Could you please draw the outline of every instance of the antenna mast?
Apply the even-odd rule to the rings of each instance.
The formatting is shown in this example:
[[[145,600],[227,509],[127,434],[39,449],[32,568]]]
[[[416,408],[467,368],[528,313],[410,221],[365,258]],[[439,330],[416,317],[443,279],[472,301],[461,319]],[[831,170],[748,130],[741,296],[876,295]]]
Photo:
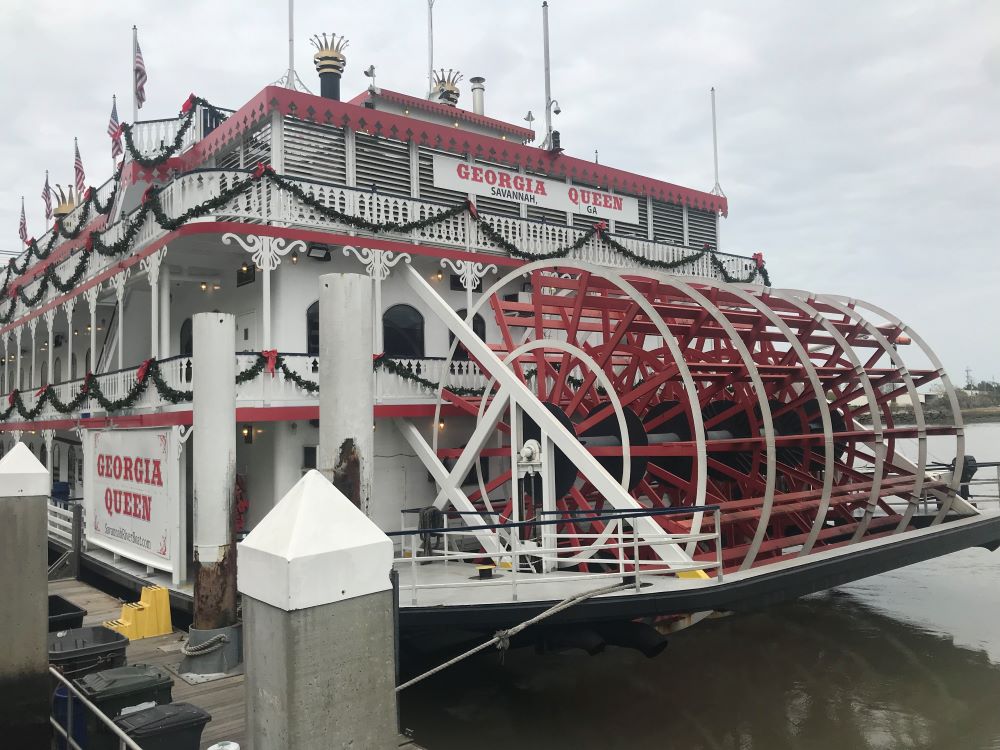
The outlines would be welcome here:
[[[427,0],[428,6],[428,64],[427,68],[428,88],[427,98],[432,100],[434,88],[433,67],[433,7],[435,0]]]
[[[545,105],[545,119],[546,135],[541,147],[545,149],[550,147],[552,136],[552,123],[550,73],[549,37],[548,24],[548,4],[546,0],[542,4],[543,28],[543,49],[544,71]]]
[[[712,122],[713,147],[714,167],[714,175],[715,179],[714,186],[711,192],[714,195],[726,197],[721,187],[719,179],[719,168],[718,157],[717,134],[716,99],[715,88],[711,87]]]
[[[274,84],[293,90],[299,89],[308,93],[311,93],[299,77],[294,68],[294,0],[288,0],[288,67],[285,75],[278,79]]]

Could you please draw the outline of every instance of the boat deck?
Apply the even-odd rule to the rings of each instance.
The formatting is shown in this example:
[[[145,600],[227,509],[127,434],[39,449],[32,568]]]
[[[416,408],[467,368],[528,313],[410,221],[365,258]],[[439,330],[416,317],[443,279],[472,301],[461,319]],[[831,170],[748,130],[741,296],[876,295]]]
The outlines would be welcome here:
[[[211,714],[212,719],[205,727],[200,747],[204,750],[220,740],[236,741],[242,747],[247,747],[245,724],[245,700],[244,675],[239,675],[192,686],[174,675],[173,701],[195,704]],[[121,601],[85,583],[71,579],[49,582],[49,593],[58,595],[87,610],[83,625],[99,625],[108,620],[117,618],[121,613]],[[129,664],[144,663],[166,667],[178,664],[181,658],[179,650],[184,634],[178,630],[168,635],[132,641],[127,646],[127,660]],[[422,750],[416,745],[402,736],[399,747],[408,750]]]

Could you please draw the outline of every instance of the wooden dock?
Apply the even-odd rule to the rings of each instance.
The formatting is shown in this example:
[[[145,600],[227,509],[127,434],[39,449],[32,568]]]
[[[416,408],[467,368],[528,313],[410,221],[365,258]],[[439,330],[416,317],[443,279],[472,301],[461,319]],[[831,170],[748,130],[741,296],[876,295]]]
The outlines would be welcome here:
[[[202,737],[201,750],[219,741],[226,740],[237,742],[243,749],[248,747],[245,729],[245,692],[243,675],[235,676],[191,686],[174,674],[173,701],[197,705],[211,714],[212,719],[206,726]],[[82,582],[74,580],[49,582],[49,592],[59,595],[88,611],[83,625],[100,625],[105,621],[118,618],[121,613],[121,601]],[[127,648],[127,660],[129,664],[151,664],[164,667],[178,665],[181,659],[180,646],[185,635],[178,630],[169,635],[131,641]],[[421,750],[418,746],[401,737],[400,748],[407,750]]]
[[[228,740],[239,743],[243,748],[247,747],[245,723],[244,677],[240,675],[195,685],[191,685],[173,674],[174,679],[173,700],[197,705],[211,714],[212,720],[206,725],[202,738],[201,750],[219,741]],[[88,611],[83,625],[99,625],[105,621],[119,618],[121,611],[121,601],[84,583],[73,580],[49,582],[49,592],[61,596]],[[151,664],[164,667],[178,665],[181,658],[179,648],[184,636],[180,631],[168,635],[132,641],[127,646],[127,660],[129,664]]]

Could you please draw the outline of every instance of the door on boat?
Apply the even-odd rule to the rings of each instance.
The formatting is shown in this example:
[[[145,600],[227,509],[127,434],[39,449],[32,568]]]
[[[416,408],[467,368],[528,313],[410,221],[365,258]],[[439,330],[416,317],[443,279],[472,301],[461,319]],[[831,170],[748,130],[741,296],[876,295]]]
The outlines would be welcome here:
[[[238,314],[236,318],[236,346],[238,351],[257,351],[259,347],[257,340],[256,314],[254,310],[246,312]]]

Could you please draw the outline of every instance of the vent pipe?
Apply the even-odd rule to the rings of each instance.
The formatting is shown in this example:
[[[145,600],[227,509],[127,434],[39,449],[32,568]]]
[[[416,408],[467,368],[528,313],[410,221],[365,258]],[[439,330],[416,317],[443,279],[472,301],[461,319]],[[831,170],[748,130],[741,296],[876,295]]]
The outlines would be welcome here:
[[[473,101],[473,112],[478,115],[485,115],[485,78],[481,76],[477,76],[470,79]]]
[[[311,40],[313,45],[317,50],[314,56],[314,63],[320,78],[321,86],[321,96],[333,100],[340,100],[340,83],[343,72],[346,66],[346,58],[342,51],[350,44],[345,37],[332,34],[328,37],[325,33],[321,36],[316,34]]]

